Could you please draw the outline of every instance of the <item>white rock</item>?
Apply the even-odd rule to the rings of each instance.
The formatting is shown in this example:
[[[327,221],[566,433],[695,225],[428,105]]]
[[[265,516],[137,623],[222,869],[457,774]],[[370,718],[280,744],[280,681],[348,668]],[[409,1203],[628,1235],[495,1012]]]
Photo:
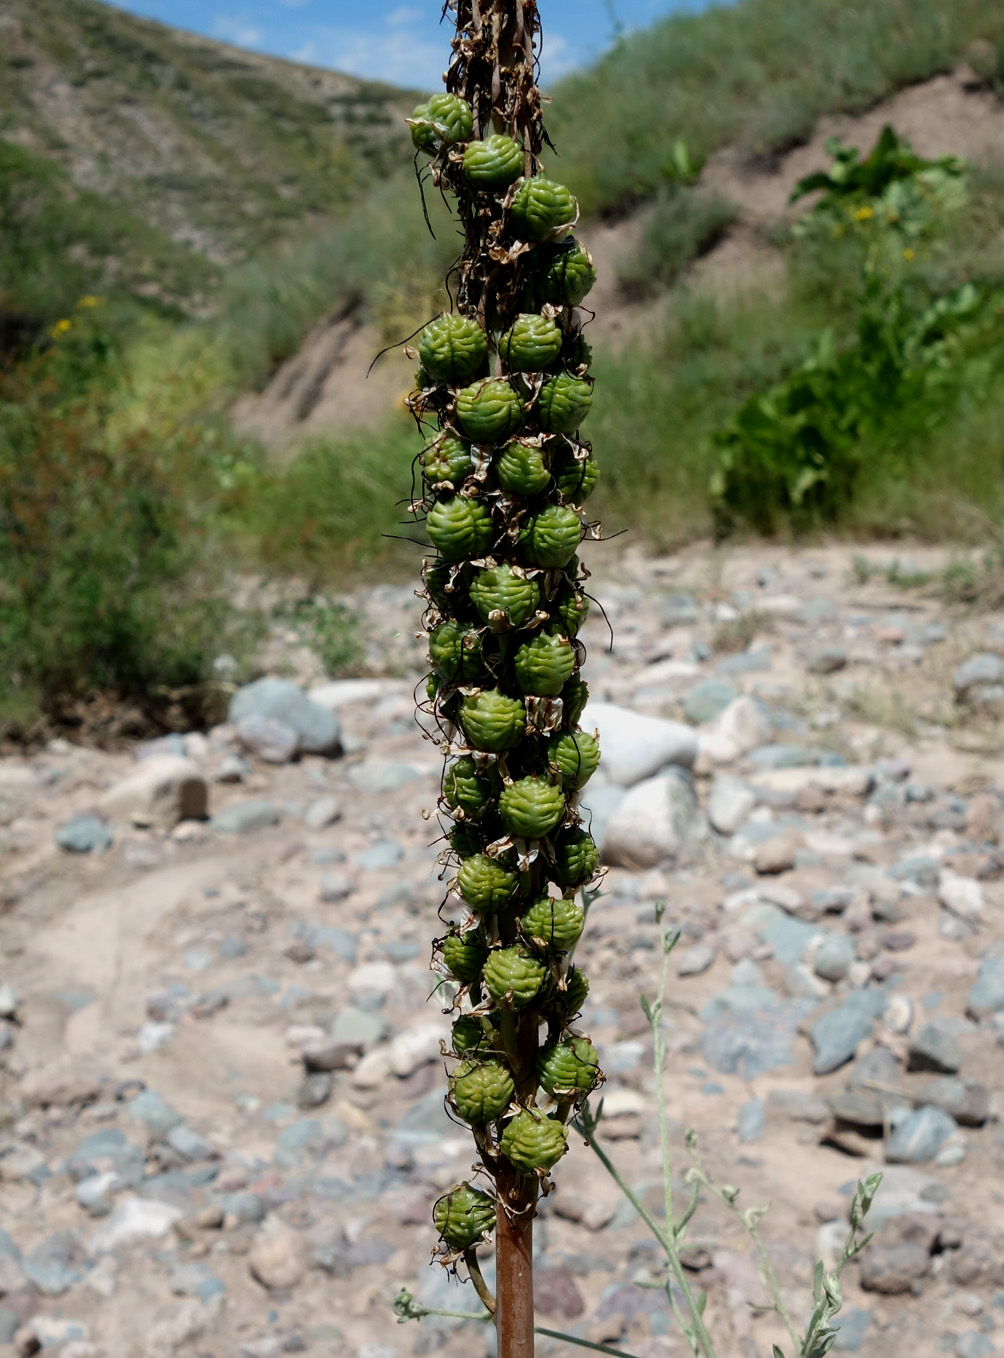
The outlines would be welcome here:
[[[244,750],[271,764],[284,764],[290,762],[296,755],[299,745],[299,736],[293,728],[282,721],[260,713],[249,713],[236,722],[237,739]]]
[[[756,806],[757,798],[750,788],[740,779],[727,775],[717,775],[714,780],[708,800],[707,811],[709,822],[715,830],[724,835],[731,835],[744,823]]]
[[[208,812],[208,789],[206,780],[196,764],[185,756],[169,755],[154,755],[142,762],[128,775],[103,794],[98,804],[103,814],[109,818],[130,819],[136,824],[161,826],[170,829],[182,820],[204,818]]]
[[[255,1235],[247,1258],[251,1275],[268,1290],[288,1290],[301,1281],[306,1273],[309,1260],[309,1247],[303,1234],[270,1217]]]
[[[322,830],[341,818],[341,808],[335,796],[328,795],[316,799],[308,808],[304,816],[304,823],[309,830]]]
[[[670,764],[692,767],[697,756],[697,739],[693,729],[685,724],[645,715],[606,702],[589,702],[583,712],[580,724],[587,731],[598,730],[602,754],[602,766],[608,780],[621,786],[630,787]]]
[[[982,914],[984,903],[982,887],[979,881],[944,871],[940,878],[938,890],[938,901],[949,911],[960,918],[969,920],[977,918]]]
[[[400,682],[370,678],[335,680],[310,689],[308,696],[314,701],[332,711],[350,704],[376,701],[391,693],[403,693],[406,689]]]
[[[405,1078],[424,1065],[441,1057],[440,1043],[448,1038],[448,1030],[440,1024],[431,1022],[416,1025],[396,1035],[392,1041],[389,1050],[390,1068],[397,1077]]]
[[[138,1197],[125,1197],[118,1201],[111,1215],[94,1233],[88,1245],[89,1254],[100,1255],[145,1240],[163,1237],[169,1233],[172,1227],[184,1214],[181,1208],[160,1201]]]
[[[704,828],[697,806],[695,792],[679,777],[661,776],[648,779],[632,787],[608,823],[601,845],[602,856],[605,863],[638,869],[650,868],[667,859],[689,856],[697,846]]]
[[[398,979],[396,968],[391,963],[384,961],[377,961],[356,967],[350,974],[348,980],[349,993],[354,1001],[361,1006],[370,1008],[382,1005],[397,987]]]
[[[761,704],[749,696],[742,695],[729,704],[714,721],[701,731],[698,739],[700,760],[699,767],[709,768],[715,765],[732,763],[753,749],[768,742],[771,736],[771,726],[768,715]]]
[[[385,1045],[373,1049],[362,1057],[352,1071],[350,1079],[353,1086],[363,1090],[375,1089],[385,1085],[392,1071],[390,1049]]]
[[[802,789],[811,786],[832,794],[861,797],[866,796],[874,786],[874,775],[870,768],[858,766],[810,766],[759,771],[750,778],[755,787],[777,792],[797,793]]]
[[[882,1013],[882,1022],[889,1033],[897,1035],[905,1034],[909,1032],[913,1019],[913,1004],[911,999],[904,995],[893,995],[887,1002]]]
[[[620,1117],[647,1113],[649,1104],[644,1095],[632,1089],[624,1088],[615,1088],[604,1094],[603,1099],[603,1117],[612,1119]]]
[[[142,1025],[137,1034],[137,1048],[141,1055],[147,1055],[155,1051],[165,1044],[175,1034],[175,1024],[168,1022],[161,1022],[151,1021]]]

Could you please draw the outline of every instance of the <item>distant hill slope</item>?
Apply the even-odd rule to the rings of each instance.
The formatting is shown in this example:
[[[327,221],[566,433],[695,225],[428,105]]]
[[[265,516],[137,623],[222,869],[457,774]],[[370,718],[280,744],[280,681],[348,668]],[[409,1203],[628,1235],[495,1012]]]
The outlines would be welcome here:
[[[328,71],[252,54],[131,16],[90,0],[5,0],[0,13],[0,222],[30,237],[40,214],[50,232],[58,214],[88,218],[76,254],[106,256],[109,233],[119,238],[118,281],[138,290],[178,301],[207,282],[212,266],[226,266],[337,212],[406,154],[403,117],[415,100],[400,90]],[[73,249],[64,226],[59,252]]]

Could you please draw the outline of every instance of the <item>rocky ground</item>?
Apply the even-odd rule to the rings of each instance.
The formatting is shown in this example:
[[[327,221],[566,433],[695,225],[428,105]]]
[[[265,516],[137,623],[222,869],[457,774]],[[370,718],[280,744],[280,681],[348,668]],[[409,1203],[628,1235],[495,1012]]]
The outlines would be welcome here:
[[[293,676],[314,698],[272,684],[239,693],[228,726],[109,753],[64,743],[0,760],[3,913],[0,917],[0,1353],[58,1349],[64,1358],[264,1358],[295,1352],[386,1358],[409,1353],[491,1354],[490,1332],[446,1320],[398,1327],[390,1305],[402,1285],[433,1306],[475,1307],[472,1292],[429,1265],[431,1202],[472,1164],[472,1142],[444,1114],[440,1040],[448,1031],[428,965],[443,889],[436,866],[439,753],[412,721],[421,652],[412,590],[382,587],[361,594],[370,660],[388,676],[326,685],[311,655],[290,647]],[[893,566],[889,550],[757,548],[649,560],[626,554],[596,584],[617,638],[611,652],[598,610],[588,624],[591,724],[600,728],[606,763],[586,795],[610,870],[579,951],[593,986],[582,1025],[602,1051],[610,1153],[654,1212],[662,1201],[649,1039],[638,996],[654,988],[659,959],[654,901],[681,930],[666,1024],[673,1145],[682,1177],[684,1127],[695,1127],[714,1177],[741,1186],[740,1204],[773,1204],[762,1229],[793,1314],[806,1316],[813,1259],[840,1248],[854,1179],[883,1167],[874,1242],[847,1274],[838,1352],[979,1358],[1004,1350],[1004,937],[1003,615],[948,609],[929,586],[944,558],[921,550]],[[654,1242],[585,1146],[573,1144],[536,1229],[540,1321],[648,1358],[686,1354],[659,1292],[635,1286],[658,1276]],[[721,1356],[768,1354],[778,1325],[753,1309],[763,1298],[745,1237],[711,1199],[693,1219],[691,1265]],[[543,1339],[540,1352],[576,1351]]]

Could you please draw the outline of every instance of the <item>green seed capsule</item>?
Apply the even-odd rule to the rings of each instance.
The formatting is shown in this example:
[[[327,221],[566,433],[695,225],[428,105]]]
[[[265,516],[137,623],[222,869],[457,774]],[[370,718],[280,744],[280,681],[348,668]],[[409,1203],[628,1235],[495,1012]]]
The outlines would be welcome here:
[[[575,219],[577,208],[575,198],[565,186],[540,175],[532,178],[524,178],[517,187],[509,212],[509,222],[519,238],[540,243]]]
[[[488,378],[462,389],[457,396],[456,413],[464,433],[475,443],[492,443],[507,439],[517,432],[523,423],[524,417],[523,405],[514,389],[505,379]]]
[[[478,1244],[495,1228],[496,1220],[495,1202],[488,1194],[472,1187],[467,1181],[456,1186],[436,1202],[433,1209],[433,1217],[435,1228],[447,1246],[454,1251],[466,1250]]]
[[[572,639],[577,635],[589,612],[590,604],[588,599],[576,589],[570,588],[560,594],[557,600],[552,606],[552,629]]]
[[[443,961],[452,975],[463,984],[471,984],[478,979],[488,957],[488,947],[483,934],[478,928],[463,935],[453,929],[443,941],[441,947]]]
[[[567,337],[563,348],[562,363],[565,370],[581,375],[591,365],[593,356],[592,348],[580,332]]]
[[[453,808],[462,810],[467,818],[475,819],[479,816],[494,797],[495,789],[491,780],[479,774],[474,759],[469,756],[463,756],[449,766],[444,776],[443,789],[447,803]]]
[[[592,403],[592,385],[583,379],[561,372],[546,380],[541,388],[537,404],[537,411],[541,429],[548,433],[569,435],[574,434],[589,413]]]
[[[556,881],[565,889],[580,888],[596,874],[599,864],[599,855],[597,847],[591,836],[580,827],[563,830],[554,842]]]
[[[535,1063],[538,1082],[551,1097],[576,1098],[588,1093],[596,1086],[599,1076],[598,1054],[595,1048],[586,1038],[578,1037],[565,1041],[553,1043],[539,1050]]]
[[[556,899],[544,897],[533,903],[522,919],[522,927],[527,938],[541,941],[548,947],[558,952],[566,952],[575,945],[583,931],[585,920],[583,906],[571,898]]]
[[[482,672],[483,660],[480,634],[475,627],[448,619],[434,629],[428,639],[430,661],[439,675],[448,682],[474,679]]]
[[[520,533],[519,540],[523,555],[529,564],[541,567],[559,568],[568,564],[575,555],[582,537],[582,527],[579,518],[570,507],[558,505],[548,505],[530,518]]]
[[[516,1169],[527,1175],[551,1169],[567,1150],[567,1130],[563,1125],[535,1109],[523,1109],[506,1125],[501,1138],[501,1147],[504,1155]]]
[[[504,788],[499,799],[499,810],[504,824],[511,833],[526,839],[541,839],[563,820],[565,812],[565,799],[560,789],[540,777],[528,777],[519,780]]]
[[[576,661],[575,650],[566,636],[539,633],[519,647],[514,658],[514,668],[518,684],[524,693],[540,696],[557,697],[575,669]]]
[[[508,564],[480,570],[471,583],[470,598],[481,620],[495,631],[521,627],[536,611],[540,598],[540,592],[537,583],[511,568]]]
[[[421,462],[423,473],[427,482],[431,485],[447,483],[457,490],[472,472],[473,468],[470,445],[466,442],[446,434],[422,454]]]
[[[473,912],[483,915],[495,913],[507,904],[518,884],[518,874],[497,861],[481,853],[476,853],[462,864],[458,874],[457,885],[460,894]]]
[[[524,735],[526,715],[523,703],[496,690],[486,690],[464,699],[460,711],[460,724],[471,746],[476,750],[487,752],[498,752],[513,748]]]
[[[480,837],[470,825],[457,823],[453,826],[447,837],[453,851],[458,854],[461,859],[466,859],[480,851],[482,842]]]
[[[506,492],[526,497],[537,495],[546,488],[552,476],[545,464],[541,449],[512,441],[502,452],[496,466],[499,484]]]
[[[487,1036],[478,1018],[471,1015],[462,1015],[452,1026],[452,1041],[453,1049],[458,1055],[462,1055],[466,1052],[476,1050],[486,1044]]]
[[[441,609],[452,609],[456,594],[454,583],[455,572],[448,562],[438,561],[426,561],[423,566],[422,575],[423,582],[431,600]]]
[[[466,382],[477,374],[487,359],[487,340],[484,332],[474,319],[445,313],[424,327],[418,341],[419,356],[424,368],[435,381],[448,382]]]
[[[450,1078],[450,1093],[454,1108],[462,1119],[472,1125],[481,1125],[497,1118],[507,1109],[514,1093],[514,1083],[508,1067],[498,1060],[490,1058],[482,1061],[464,1062]]]
[[[557,305],[579,306],[596,282],[597,275],[591,256],[576,240],[569,240],[551,251],[537,281],[537,289],[542,300]]]
[[[577,459],[570,448],[566,446],[565,450],[555,456],[552,462],[553,473],[559,490],[566,504],[581,505],[590,497],[598,482],[600,474],[599,465],[591,455],[584,459]]]
[[[494,531],[491,510],[479,500],[473,500],[461,495],[455,495],[436,503],[429,512],[426,521],[426,530],[431,542],[448,562],[456,562],[465,558],[480,556],[489,548]]]
[[[468,141],[473,132],[473,118],[470,106],[466,101],[455,95],[443,92],[432,96],[426,103],[418,105],[412,113],[411,137],[416,149],[434,153],[442,146]]]
[[[576,673],[564,687],[561,695],[564,707],[564,717],[566,726],[573,727],[578,723],[589,697],[588,685]]]
[[[493,950],[483,968],[482,979],[492,999],[498,1004],[511,995],[511,1003],[514,1008],[521,1008],[532,1001],[541,991],[547,979],[547,970],[545,966],[521,947]]]
[[[548,762],[558,766],[562,787],[566,789],[579,789],[586,784],[598,767],[600,759],[600,751],[598,741],[586,731],[564,732],[552,738],[548,746]]]
[[[505,188],[521,175],[524,167],[524,152],[510,136],[495,133],[481,141],[470,142],[463,156],[463,172],[469,183],[477,189],[487,191]]]
[[[551,318],[534,313],[520,314],[512,327],[499,341],[499,355],[511,370],[522,372],[540,372],[547,368],[556,360],[562,349],[563,339],[561,331]]]
[[[566,988],[563,994],[563,1003],[566,1015],[569,1018],[581,1011],[585,1003],[590,988],[588,979],[580,969],[573,967],[568,973],[566,979]]]

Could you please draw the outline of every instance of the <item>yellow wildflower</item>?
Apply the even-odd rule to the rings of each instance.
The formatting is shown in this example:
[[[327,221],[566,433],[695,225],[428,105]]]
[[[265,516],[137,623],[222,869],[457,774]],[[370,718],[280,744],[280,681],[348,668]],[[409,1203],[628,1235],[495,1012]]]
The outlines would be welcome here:
[[[856,210],[854,215],[856,220],[861,221],[867,221],[872,219],[875,215],[873,207],[869,205],[864,205]]]
[[[68,332],[71,328],[72,324],[71,320],[67,318],[61,318],[52,325],[49,332],[52,338],[57,339]]]
[[[98,307],[103,299],[95,295],[85,295],[78,300],[77,307],[78,310],[91,309]]]
[[[903,250],[903,257],[905,261],[910,262],[915,258],[915,253],[914,248],[908,247]]]

